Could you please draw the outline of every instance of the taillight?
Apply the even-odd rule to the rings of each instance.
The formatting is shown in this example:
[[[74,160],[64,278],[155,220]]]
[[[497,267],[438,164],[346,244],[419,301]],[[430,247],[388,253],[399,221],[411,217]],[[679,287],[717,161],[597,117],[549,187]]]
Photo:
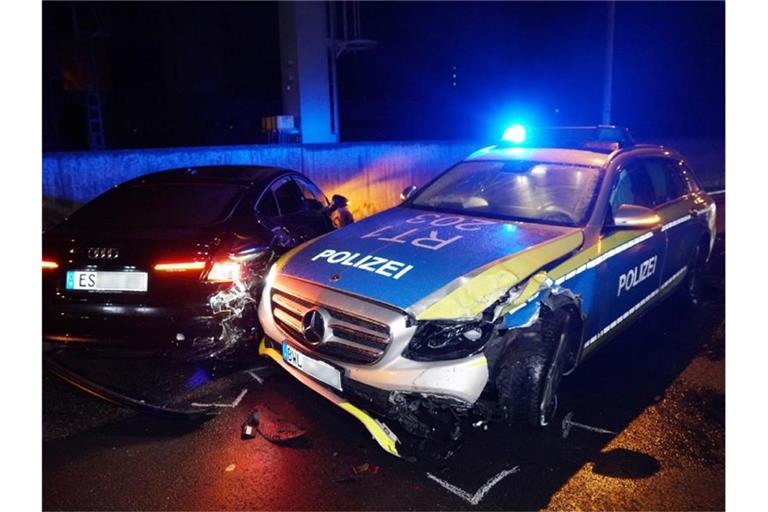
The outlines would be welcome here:
[[[42,260],[42,269],[45,270],[55,269],[59,267],[58,263],[54,261],[50,260]]]
[[[240,262],[231,260],[222,260],[213,263],[206,279],[212,282],[232,282],[241,280],[242,276],[242,268]]]
[[[159,263],[154,266],[154,270],[158,271],[169,272],[181,272],[193,270],[201,270],[205,268],[205,262],[201,261],[193,261],[191,262],[181,262]]]

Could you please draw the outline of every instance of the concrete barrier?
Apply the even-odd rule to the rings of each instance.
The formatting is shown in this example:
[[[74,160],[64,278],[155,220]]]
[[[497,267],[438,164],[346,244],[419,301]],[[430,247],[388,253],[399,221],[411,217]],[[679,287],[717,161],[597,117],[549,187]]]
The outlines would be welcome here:
[[[52,225],[81,205],[116,185],[147,173],[180,167],[233,164],[245,164],[279,166],[301,171],[322,187],[329,196],[335,193],[343,194],[351,200],[350,206],[357,219],[398,204],[400,191],[408,185],[422,185],[442,171],[486,144],[466,142],[406,142],[262,145],[154,149],[49,153],[43,155],[42,191],[45,225]],[[680,149],[689,159],[707,188],[724,188],[724,146],[722,142],[697,139],[653,141]]]
[[[181,167],[210,165],[243,164],[278,166],[301,171],[322,187],[327,194],[341,193],[350,199],[353,211],[359,218],[397,204],[400,191],[410,184],[421,185],[451,165],[461,160],[482,145],[469,142],[404,142],[400,143],[355,143],[304,145],[265,145],[127,150],[88,152],[47,153],[43,157],[42,189],[44,201],[44,216],[49,224],[57,219],[49,218],[68,214],[80,204],[90,200],[112,187],[133,178],[152,172]]]

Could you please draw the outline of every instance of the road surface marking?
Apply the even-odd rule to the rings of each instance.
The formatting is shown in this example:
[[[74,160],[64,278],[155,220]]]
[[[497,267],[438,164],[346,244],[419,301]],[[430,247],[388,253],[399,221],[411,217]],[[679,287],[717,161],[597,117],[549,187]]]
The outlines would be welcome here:
[[[212,407],[229,408],[233,408],[237,407],[249,389],[243,388],[238,396],[234,400],[233,402],[228,404],[214,403],[199,403],[193,402],[190,406],[197,407]]]
[[[433,480],[450,492],[460,497],[469,503],[474,506],[478,504],[490,490],[494,486],[508,475],[515,473],[519,471],[519,465],[512,468],[502,471],[490,479],[473,494],[469,494],[468,492],[441,479],[427,472],[427,477]]]
[[[263,379],[254,372],[255,371],[249,370],[247,373],[255,380],[261,385],[263,385]]]

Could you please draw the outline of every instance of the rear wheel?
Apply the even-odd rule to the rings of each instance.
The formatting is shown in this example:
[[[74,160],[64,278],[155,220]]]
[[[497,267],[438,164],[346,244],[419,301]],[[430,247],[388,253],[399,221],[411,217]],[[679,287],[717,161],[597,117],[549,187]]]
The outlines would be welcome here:
[[[506,359],[502,364],[497,381],[501,404],[506,408],[508,415],[513,422],[539,427],[547,426],[555,415],[558,403],[557,391],[569,359],[568,355],[577,334],[572,314],[562,310],[547,313],[541,324],[541,335],[530,341],[531,347],[514,348],[506,355]]]
[[[698,304],[702,302],[704,289],[704,273],[706,265],[706,248],[702,241],[694,250],[691,257],[683,284],[680,291],[683,298],[688,302],[694,304]]]

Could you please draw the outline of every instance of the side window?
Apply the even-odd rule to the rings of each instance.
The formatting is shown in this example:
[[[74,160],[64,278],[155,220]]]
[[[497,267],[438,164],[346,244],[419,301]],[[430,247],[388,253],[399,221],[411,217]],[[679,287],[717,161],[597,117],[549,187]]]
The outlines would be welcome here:
[[[698,182],[696,177],[693,172],[683,161],[678,161],[677,165],[681,173],[691,192],[700,192],[701,188]]]
[[[655,158],[645,160],[645,166],[653,186],[654,196],[654,201],[656,206],[676,199],[688,193],[688,187],[680,173],[677,163],[668,159]]]
[[[303,209],[303,195],[297,184],[291,179],[287,179],[278,183],[273,189],[275,198],[281,215],[287,215],[299,212]]]
[[[610,203],[612,212],[623,204],[630,204],[652,208],[654,207],[653,198],[653,188],[644,166],[634,163],[625,168],[620,171],[610,197]]]
[[[266,190],[256,206],[256,210],[263,215],[270,218],[279,216],[279,212],[275,198],[271,189]]]
[[[685,179],[677,162],[671,160],[667,160],[666,163],[668,171],[667,174],[669,182],[669,188],[672,198],[676,199],[689,193],[690,191],[688,184]]]
[[[654,205],[658,206],[674,198],[670,189],[670,181],[668,178],[668,169],[664,160],[658,159],[648,159],[643,162],[646,169],[653,188]]]
[[[329,204],[327,199],[317,186],[307,180],[297,178],[295,179],[302,191],[303,197],[310,210],[318,210],[326,208],[330,205]]]

